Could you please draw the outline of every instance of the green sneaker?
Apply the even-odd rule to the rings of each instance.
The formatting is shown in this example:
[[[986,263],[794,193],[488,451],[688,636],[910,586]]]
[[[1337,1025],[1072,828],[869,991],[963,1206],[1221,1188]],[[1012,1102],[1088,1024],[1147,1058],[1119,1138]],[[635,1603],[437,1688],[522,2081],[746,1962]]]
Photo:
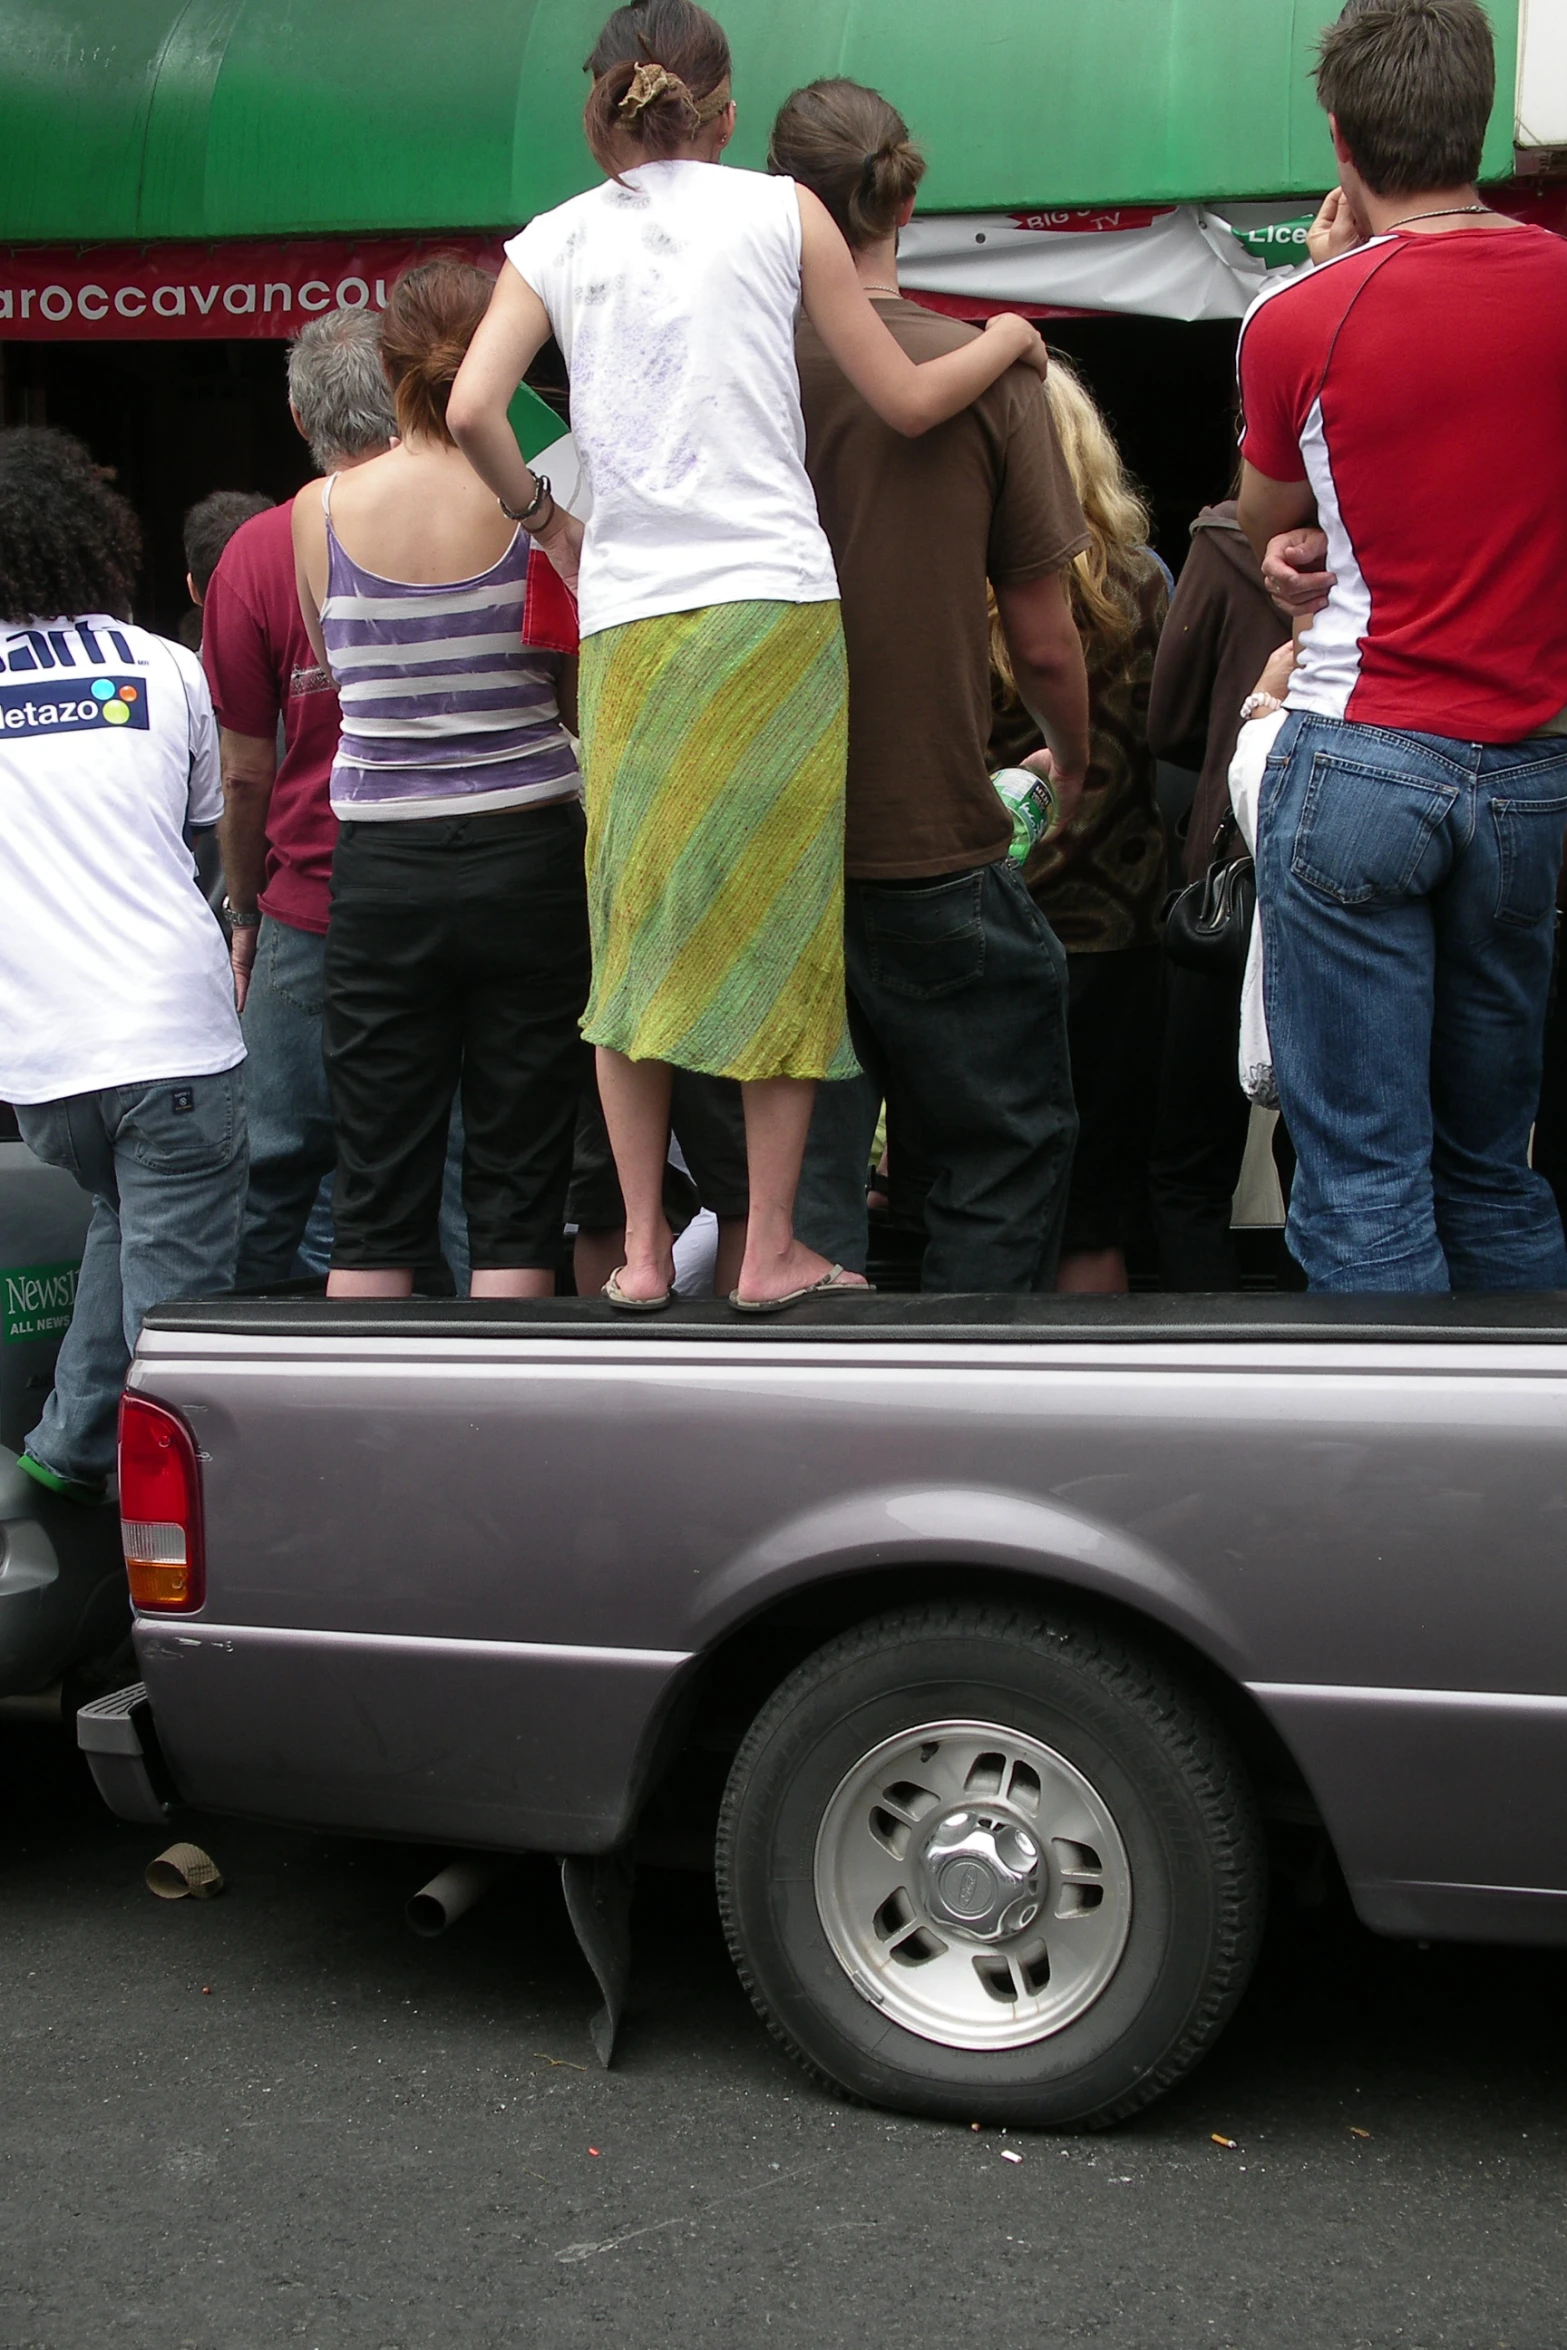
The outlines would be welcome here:
[[[84,1507],[99,1507],[106,1501],[107,1479],[83,1481],[63,1477],[25,1451],[18,1459],[19,1468],[41,1486],[58,1496]]]

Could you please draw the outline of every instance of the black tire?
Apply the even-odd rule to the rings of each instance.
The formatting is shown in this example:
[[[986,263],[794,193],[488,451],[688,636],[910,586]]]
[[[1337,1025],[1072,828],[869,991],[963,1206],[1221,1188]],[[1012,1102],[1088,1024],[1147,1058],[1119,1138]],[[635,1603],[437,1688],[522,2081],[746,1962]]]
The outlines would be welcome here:
[[[881,2107],[967,2122],[1058,2128],[1107,2126],[1154,2100],[1198,2062],[1235,2008],[1254,1965],[1265,1909],[1265,1856],[1254,1794],[1228,1739],[1202,1702],[1167,1671],[1089,1621],[991,1605],[932,1604],[881,1617],[837,1638],[800,1665],[763,1708],[735,1758],[722,1807],[717,1844],[717,1890],[730,1953],[758,2011],[790,2053],[823,2084]],[[822,1820],[847,1775],[882,1742],[922,1725],[957,1720],[994,1723],[1050,1748],[1091,1784],[1119,1833],[1130,1878],[1129,1924],[1113,1972],[1082,2013],[1026,2045],[998,2051],[950,2046],[906,2028],[860,1991],[827,1937],[813,1875]]]

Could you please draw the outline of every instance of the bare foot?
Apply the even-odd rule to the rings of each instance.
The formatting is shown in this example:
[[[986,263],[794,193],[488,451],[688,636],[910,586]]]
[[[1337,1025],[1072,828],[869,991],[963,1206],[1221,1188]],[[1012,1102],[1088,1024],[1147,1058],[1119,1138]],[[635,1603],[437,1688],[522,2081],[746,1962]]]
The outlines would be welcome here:
[[[738,1295],[749,1301],[761,1301],[783,1296],[821,1281],[831,1269],[831,1262],[796,1238],[792,1238],[785,1248],[772,1252],[748,1246],[736,1287]],[[868,1287],[865,1276],[845,1271],[841,1274],[839,1286]]]

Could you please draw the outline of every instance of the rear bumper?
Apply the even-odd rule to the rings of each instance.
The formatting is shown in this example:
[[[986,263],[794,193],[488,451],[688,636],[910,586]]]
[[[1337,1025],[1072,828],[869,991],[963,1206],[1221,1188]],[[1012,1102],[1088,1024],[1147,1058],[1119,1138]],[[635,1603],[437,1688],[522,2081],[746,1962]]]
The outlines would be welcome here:
[[[77,1714],[77,1743],[87,1758],[95,1784],[107,1807],[119,1818],[144,1824],[162,1825],[173,1806],[174,1796],[158,1747],[145,1685],[138,1682],[84,1706]]]

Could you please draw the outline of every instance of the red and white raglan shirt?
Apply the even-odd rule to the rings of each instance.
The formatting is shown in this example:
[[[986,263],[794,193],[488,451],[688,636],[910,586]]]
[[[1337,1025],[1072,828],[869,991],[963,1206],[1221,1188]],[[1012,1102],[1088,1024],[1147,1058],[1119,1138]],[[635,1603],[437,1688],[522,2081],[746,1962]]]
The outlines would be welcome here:
[[[1241,453],[1253,469],[1278,482],[1310,481],[1337,582],[1303,641],[1288,706],[1364,724],[1485,744],[1513,743],[1539,731],[1567,708],[1567,243],[1539,227],[1385,235],[1262,294],[1243,323],[1238,359],[1244,422]]]

